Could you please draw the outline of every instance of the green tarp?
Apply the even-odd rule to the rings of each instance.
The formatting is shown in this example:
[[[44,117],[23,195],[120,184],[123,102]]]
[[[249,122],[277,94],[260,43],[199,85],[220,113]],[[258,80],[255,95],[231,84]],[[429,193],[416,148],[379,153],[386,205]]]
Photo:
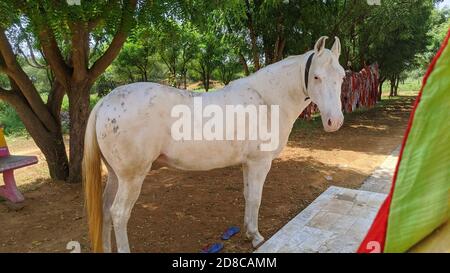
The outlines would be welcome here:
[[[392,201],[389,214],[386,238],[385,252],[405,252],[418,242],[424,238],[450,218],[450,74],[450,46],[447,46],[438,60],[423,89],[422,96],[415,113],[410,133],[406,141],[402,158],[399,167]]]

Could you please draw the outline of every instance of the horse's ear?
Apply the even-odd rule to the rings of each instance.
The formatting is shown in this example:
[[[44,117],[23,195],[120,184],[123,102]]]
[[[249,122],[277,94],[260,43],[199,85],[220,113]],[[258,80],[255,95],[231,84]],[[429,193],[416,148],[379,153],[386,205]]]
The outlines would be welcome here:
[[[331,50],[336,57],[339,58],[341,53],[341,46],[340,39],[337,37],[335,37],[335,41],[333,45]]]
[[[314,50],[316,55],[318,56],[322,54],[325,47],[326,41],[328,38],[327,36],[323,36],[319,38],[315,45]]]

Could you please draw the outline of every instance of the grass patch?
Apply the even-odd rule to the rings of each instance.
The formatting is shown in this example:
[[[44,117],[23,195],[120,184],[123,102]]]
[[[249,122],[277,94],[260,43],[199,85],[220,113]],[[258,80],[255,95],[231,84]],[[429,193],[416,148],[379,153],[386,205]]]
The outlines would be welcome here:
[[[408,79],[399,84],[399,92],[404,93],[411,93],[418,92],[421,88],[422,83],[421,80],[417,79]]]
[[[318,128],[322,126],[322,123],[320,113],[313,114],[313,115],[311,120],[307,120],[300,118],[297,119],[294,124],[293,129],[296,130],[305,130]]]
[[[206,93],[206,92],[205,88],[199,88],[197,89],[190,90],[193,92],[200,93]],[[219,89],[210,88],[208,91],[209,92],[213,92]]]
[[[420,90],[422,86],[422,80],[420,79],[407,78],[406,80],[400,82],[398,89],[398,95],[401,96],[408,96],[417,95]],[[390,84],[387,80],[383,85],[383,96],[389,96],[390,90]]]

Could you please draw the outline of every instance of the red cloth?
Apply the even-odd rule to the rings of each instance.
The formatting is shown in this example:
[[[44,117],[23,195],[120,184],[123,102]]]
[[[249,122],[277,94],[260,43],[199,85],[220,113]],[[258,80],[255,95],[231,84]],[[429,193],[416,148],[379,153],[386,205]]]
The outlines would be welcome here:
[[[342,87],[341,98],[343,110],[344,113],[350,113],[359,108],[370,108],[375,106],[377,102],[377,98],[379,82],[378,79],[379,76],[377,63],[365,68],[358,73],[350,71],[346,71],[346,76],[343,82]],[[313,114],[320,111],[314,103],[310,104],[299,117],[308,120],[311,120]]]

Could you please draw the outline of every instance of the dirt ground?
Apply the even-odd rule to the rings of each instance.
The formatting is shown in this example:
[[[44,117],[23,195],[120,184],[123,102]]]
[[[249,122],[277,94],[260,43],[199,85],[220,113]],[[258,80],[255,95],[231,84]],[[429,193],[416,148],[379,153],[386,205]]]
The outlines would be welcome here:
[[[331,185],[357,189],[364,180],[401,142],[414,98],[404,97],[388,101],[373,109],[348,115],[342,129],[334,134],[325,133],[318,121],[302,122],[295,126],[288,145],[279,159],[275,160],[265,184],[260,213],[260,233],[267,238],[271,236]],[[232,225],[243,226],[243,188],[241,166],[203,172],[185,172],[163,169],[150,173],[147,177],[140,197],[133,211],[128,228],[132,252],[198,252],[205,245],[219,241],[223,230]],[[40,155],[41,164],[17,171],[17,179],[26,198],[25,205],[22,209],[13,209],[0,200],[0,252],[68,252],[65,245],[72,240],[81,242],[83,252],[89,250],[81,186],[48,181],[44,158]],[[253,250],[250,243],[242,232],[225,243],[224,252],[248,252]],[[8,142],[14,153],[40,154],[31,140],[21,139]],[[332,181],[325,178],[331,175]]]

